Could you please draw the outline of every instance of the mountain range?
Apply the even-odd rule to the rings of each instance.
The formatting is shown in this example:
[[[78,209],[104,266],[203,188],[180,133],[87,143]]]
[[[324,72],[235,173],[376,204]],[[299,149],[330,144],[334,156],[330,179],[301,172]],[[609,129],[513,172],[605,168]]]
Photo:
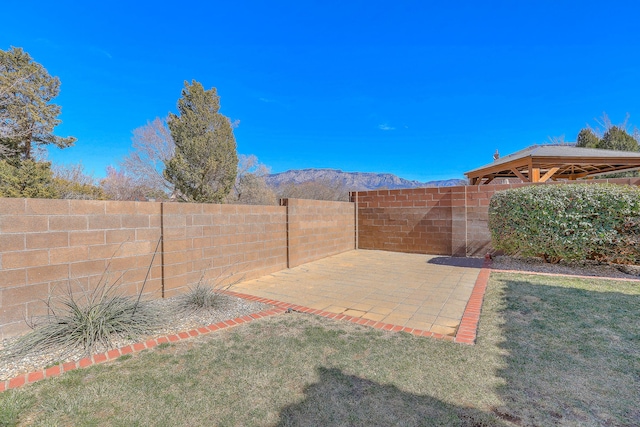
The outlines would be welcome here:
[[[291,170],[284,172],[267,175],[265,179],[268,185],[275,187],[290,184],[298,184],[311,181],[317,181],[326,182],[343,185],[348,191],[360,191],[382,189],[391,189],[425,187],[466,185],[466,180],[460,179],[452,179],[423,182],[401,178],[393,174],[385,173],[345,172],[334,169],[302,169],[300,170]]]

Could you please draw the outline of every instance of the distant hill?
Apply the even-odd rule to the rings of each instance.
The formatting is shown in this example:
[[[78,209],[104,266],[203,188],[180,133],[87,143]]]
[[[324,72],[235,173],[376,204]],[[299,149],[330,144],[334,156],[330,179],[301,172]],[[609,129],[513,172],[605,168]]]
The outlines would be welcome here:
[[[460,179],[454,179],[423,182],[403,179],[393,174],[381,173],[344,172],[340,170],[330,169],[304,169],[300,170],[291,170],[266,176],[266,181],[269,186],[276,187],[292,183],[298,184],[310,181],[320,181],[343,184],[348,191],[360,191],[382,189],[392,189],[465,185],[467,181]]]

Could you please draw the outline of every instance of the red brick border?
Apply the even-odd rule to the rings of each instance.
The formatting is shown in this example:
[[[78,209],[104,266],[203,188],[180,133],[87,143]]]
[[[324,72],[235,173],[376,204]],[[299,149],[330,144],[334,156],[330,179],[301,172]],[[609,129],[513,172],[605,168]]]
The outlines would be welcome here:
[[[227,328],[257,319],[283,313],[286,309],[279,307],[252,314],[251,317],[245,316],[203,327],[180,333],[176,335],[163,336],[115,349],[110,350],[106,352],[83,358],[77,361],[66,362],[46,369],[22,374],[7,380],[0,381],[0,392],[7,390],[13,389],[48,378],[55,377],[69,371],[111,361],[127,354],[153,348],[162,343],[174,342],[213,332],[218,330]]]
[[[483,301],[491,271],[491,257],[486,255],[483,266],[477,278],[471,295],[464,312],[454,342],[473,345],[477,336],[477,330],[481,312]]]

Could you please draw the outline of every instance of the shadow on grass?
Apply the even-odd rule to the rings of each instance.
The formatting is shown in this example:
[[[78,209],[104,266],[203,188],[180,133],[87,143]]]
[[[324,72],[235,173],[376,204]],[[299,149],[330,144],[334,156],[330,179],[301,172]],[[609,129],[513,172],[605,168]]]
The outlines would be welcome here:
[[[470,427],[491,426],[507,426],[494,416],[475,409],[455,406],[430,397],[417,395],[405,392],[392,385],[385,385],[355,376],[344,374],[340,369],[319,367],[317,370],[319,381],[306,387],[304,400],[296,404],[290,405],[282,409],[277,427],[294,426],[464,426]]]
[[[505,291],[502,330],[504,339],[502,346],[506,351],[505,368],[497,372],[506,382],[499,391],[505,406],[498,409],[500,413],[522,419],[525,425],[638,426],[640,422],[640,299],[637,284],[579,279],[551,278],[505,274],[492,279],[503,283]]]
[[[474,268],[482,268],[484,263],[484,258],[479,258],[451,257],[435,257],[428,260],[427,263],[437,265],[441,265],[457,267]]]

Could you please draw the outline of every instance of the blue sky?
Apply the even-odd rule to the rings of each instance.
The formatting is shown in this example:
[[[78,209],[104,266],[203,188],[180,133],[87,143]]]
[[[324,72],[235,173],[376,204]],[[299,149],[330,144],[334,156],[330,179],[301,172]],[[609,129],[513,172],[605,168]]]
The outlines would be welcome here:
[[[390,172],[409,179],[427,180],[462,178],[464,172],[490,162],[496,148],[504,155],[560,135],[573,142],[579,130],[606,111],[615,124],[630,113],[630,123],[640,127],[640,56],[639,3],[631,1],[384,1],[238,1],[166,2],[162,1],[46,2],[24,0],[3,4],[0,48],[21,47],[61,81],[61,93],[55,102],[62,106],[62,124],[56,130],[57,135],[78,137],[75,147],[50,151],[49,158],[58,164],[82,161],[87,169],[102,177],[106,165],[115,165],[130,150],[132,130],[174,110],[185,80],[195,79],[219,91],[222,113],[241,122],[235,132],[239,154],[254,154],[275,172],[301,168],[323,167],[366,172]]]

